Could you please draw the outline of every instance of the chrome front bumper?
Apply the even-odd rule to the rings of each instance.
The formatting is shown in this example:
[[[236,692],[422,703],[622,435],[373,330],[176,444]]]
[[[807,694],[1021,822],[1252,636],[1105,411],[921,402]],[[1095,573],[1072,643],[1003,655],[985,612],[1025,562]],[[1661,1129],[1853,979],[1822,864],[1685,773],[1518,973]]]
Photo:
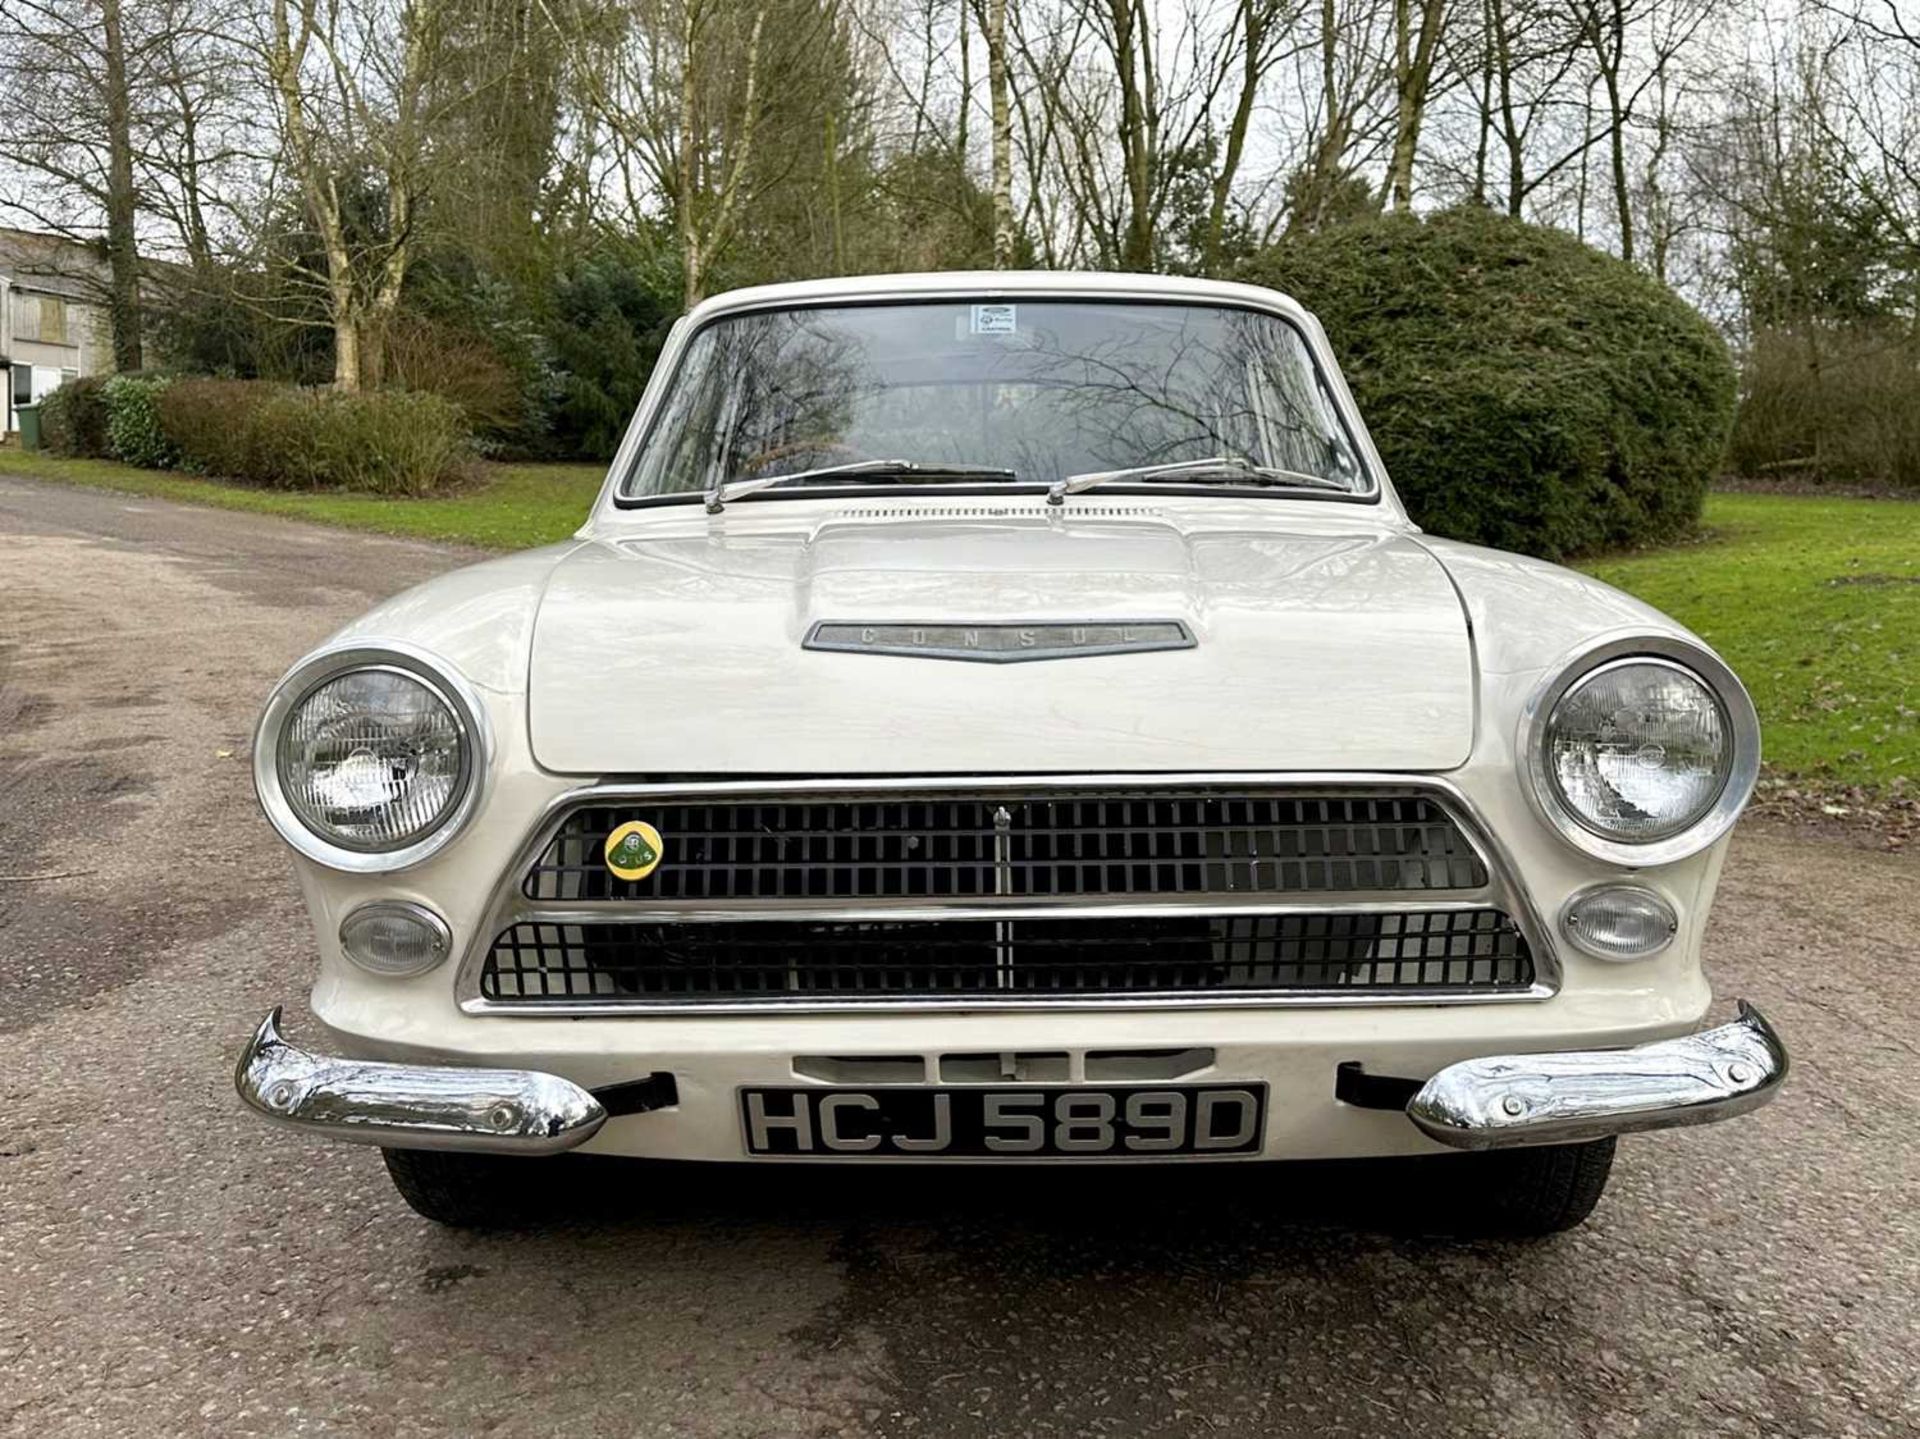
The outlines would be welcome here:
[[[1685,1037],[1619,1050],[1566,1051],[1478,1058],[1450,1065],[1427,1081],[1408,1104],[1407,1115],[1423,1132],[1446,1145],[1469,1150],[1583,1141],[1634,1131],[1704,1123],[1748,1112],[1771,1099],[1789,1069],[1787,1051],[1765,1018],[1743,1001],[1735,1022]]]
[[[1431,1139],[1466,1150],[1584,1141],[1626,1132],[1701,1123],[1745,1113],[1771,1099],[1788,1070],[1787,1051],[1761,1015],[1743,1002],[1735,1022],[1693,1035],[1620,1050],[1564,1051],[1476,1058],[1450,1065],[1426,1081],[1386,1080],[1400,1094],[1367,1107],[1400,1109]],[[234,1079],[241,1098],[258,1113],[290,1127],[338,1139],[398,1147],[551,1155],[589,1140],[613,1113],[642,1112],[646,1106],[615,1096],[620,1085],[597,1094],[555,1074],[528,1070],[419,1065],[318,1056],[301,1050],[280,1036],[278,1007],[267,1016],[242,1054]]]
[[[234,1082],[242,1100],[264,1116],[291,1127],[337,1139],[402,1148],[443,1149],[540,1155],[569,1150],[590,1138],[607,1119],[606,1107],[587,1090],[559,1076],[533,1071],[401,1064],[317,1056],[288,1043],[279,1033],[280,1010],[277,1006],[262,1022],[240,1058]]]

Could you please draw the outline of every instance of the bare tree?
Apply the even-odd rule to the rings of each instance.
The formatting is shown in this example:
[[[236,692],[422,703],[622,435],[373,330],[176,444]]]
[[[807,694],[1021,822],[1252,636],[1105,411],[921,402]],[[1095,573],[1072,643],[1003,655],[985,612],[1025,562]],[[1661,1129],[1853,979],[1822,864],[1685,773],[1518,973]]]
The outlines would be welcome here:
[[[116,367],[136,371],[142,364],[141,262],[137,224],[140,201],[136,185],[134,114],[152,80],[152,59],[164,33],[149,24],[136,32],[123,0],[11,0],[0,13],[0,74],[6,76],[12,125],[9,158],[32,178],[6,193],[4,204],[44,229],[79,240],[103,234],[107,273],[105,292]]]
[[[976,0],[988,52],[991,165],[990,190],[993,219],[993,262],[996,268],[1009,268],[1014,261],[1017,234],[1012,195],[1012,117],[1008,39],[1008,0]]]
[[[1410,210],[1412,203],[1414,166],[1421,128],[1431,96],[1437,53],[1447,14],[1447,0],[1393,0],[1394,30],[1394,74],[1396,106],[1394,136],[1387,177],[1387,195],[1394,210]]]
[[[213,270],[224,240],[233,238],[246,204],[240,193],[260,168],[245,95],[246,52],[234,37],[244,32],[240,11],[246,0],[164,0],[154,18],[155,42],[150,58],[151,88],[143,98],[138,139],[138,201],[156,247],[183,254],[193,274],[204,277]]]
[[[744,5],[715,0],[624,0],[613,7],[583,4],[562,19],[573,61],[571,71],[589,124],[605,137],[608,182],[624,194],[626,222],[638,229],[662,211],[671,218],[680,255],[684,303],[692,305],[705,295],[716,263],[740,235],[743,217],[785,184],[802,151],[819,157],[833,103],[819,88],[824,66],[808,64],[835,41],[844,20],[837,4],[759,0]],[[776,65],[786,77],[779,86],[766,83]],[[826,136],[825,154],[836,153],[837,139]]]
[[[1171,265],[1209,269],[1220,263],[1230,219],[1244,203],[1241,188],[1267,77],[1288,51],[1301,0],[1183,0],[1179,7],[1149,7],[1144,0],[1031,0],[1014,13],[1011,57],[1020,72],[1013,103],[1028,190],[1027,211],[1046,216],[1036,242],[1044,255],[1139,270]]]
[[[1817,113],[1832,152],[1848,166],[1851,190],[1891,234],[1898,237],[1906,253],[1907,304],[1915,330],[1920,333],[1920,14],[1894,0],[1815,0],[1834,26],[1828,53],[1849,82],[1835,87],[1829,106]]]
[[[1244,160],[1253,116],[1265,79],[1299,13],[1291,0],[1238,0],[1236,9],[1239,71],[1230,109],[1224,148],[1212,175],[1210,203],[1200,256],[1202,270],[1213,270],[1220,262],[1228,209]]]
[[[1582,40],[1592,58],[1594,80],[1605,101],[1607,168],[1614,208],[1618,250],[1623,260],[1636,261],[1640,250],[1634,201],[1634,177],[1629,153],[1631,132],[1643,117],[1643,104],[1651,92],[1657,98],[1666,93],[1674,57],[1684,49],[1716,11],[1720,0],[1568,0]]]
[[[1505,160],[1504,209],[1516,218],[1533,192],[1585,155],[1593,142],[1583,135],[1559,143],[1556,153],[1530,164],[1542,122],[1572,102],[1564,87],[1581,54],[1581,33],[1560,5],[1529,0],[1485,0],[1486,43],[1494,85],[1490,98],[1493,126],[1501,141]]]
[[[1393,91],[1393,29],[1389,13],[1373,1],[1318,0],[1313,38],[1301,53],[1300,89],[1317,97],[1307,119],[1301,145],[1303,154],[1288,179],[1286,207],[1276,221],[1294,229],[1315,230],[1357,207],[1374,204],[1362,172],[1391,144],[1394,116],[1381,102]]]
[[[728,136],[718,151],[718,165],[704,138],[708,123],[702,107],[709,87],[708,57],[719,7],[704,0],[682,0],[679,81],[679,139],[672,196],[682,252],[685,304],[692,305],[704,296],[708,267],[730,237],[742,193],[742,183],[754,157],[754,145],[760,119],[759,76],[766,19],[765,5],[754,5],[738,61],[742,79],[736,121],[719,127]]]
[[[334,385],[349,392],[381,382],[382,343],[420,245],[419,228],[435,178],[434,143],[452,110],[484,100],[488,87],[480,84],[449,94],[436,85],[457,0],[274,0],[260,54],[279,124],[281,159],[294,179],[322,252],[320,283],[334,340]]]
[[[139,262],[136,222],[137,201],[133,175],[133,148],[127,43],[120,0],[101,0],[103,68],[102,85],[107,136],[108,172],[106,191],[106,249],[110,273],[112,326],[116,368],[138,371],[142,365],[142,329]]]

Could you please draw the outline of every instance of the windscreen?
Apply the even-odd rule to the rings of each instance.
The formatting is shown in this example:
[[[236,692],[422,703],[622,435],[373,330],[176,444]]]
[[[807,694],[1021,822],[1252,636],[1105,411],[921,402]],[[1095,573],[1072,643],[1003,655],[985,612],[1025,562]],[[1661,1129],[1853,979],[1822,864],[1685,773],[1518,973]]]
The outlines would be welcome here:
[[[717,482],[775,476],[870,460],[1003,467],[1023,481],[1048,483],[1073,474],[1231,456],[1364,495],[1370,488],[1364,467],[1300,330],[1277,315],[1222,306],[1093,301],[982,302],[946,300],[756,311],[709,322],[689,343],[625,489],[631,497],[704,490]]]

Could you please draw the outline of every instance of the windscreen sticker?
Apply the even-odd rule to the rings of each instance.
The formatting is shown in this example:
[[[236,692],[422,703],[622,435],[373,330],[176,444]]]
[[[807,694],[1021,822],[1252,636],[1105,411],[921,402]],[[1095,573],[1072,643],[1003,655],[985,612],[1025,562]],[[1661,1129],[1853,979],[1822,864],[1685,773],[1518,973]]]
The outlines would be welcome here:
[[[975,335],[1013,335],[1017,333],[1017,307],[1012,304],[976,304],[971,307],[971,333]]]

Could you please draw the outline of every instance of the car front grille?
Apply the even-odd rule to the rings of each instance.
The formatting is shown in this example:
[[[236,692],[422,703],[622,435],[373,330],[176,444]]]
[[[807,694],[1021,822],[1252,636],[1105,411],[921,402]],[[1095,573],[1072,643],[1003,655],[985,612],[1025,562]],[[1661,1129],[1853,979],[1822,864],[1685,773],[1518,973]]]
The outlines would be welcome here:
[[[902,781],[607,787],[564,809],[542,830],[498,897],[487,939],[462,970],[462,1001],[506,1010],[591,1012],[935,1004],[1179,1001],[1321,1002],[1359,997],[1458,1000],[1543,994],[1532,911],[1441,793],[1391,779],[1344,788],[1199,776],[1182,781],[1004,780],[966,786]],[[658,867],[637,881],[615,877],[604,862],[608,835],[637,820],[660,832]]]
[[[1508,917],[1495,909],[1425,911],[935,920],[649,922],[580,924],[516,923],[498,935],[482,970],[481,991],[487,1000],[529,1004],[558,1001],[859,1000],[957,996],[1026,999],[1331,991],[1496,993],[1529,987],[1535,977],[1527,943]]]
[[[524,878],[523,895],[533,901],[713,901],[1096,896],[1177,897],[1470,890],[1488,884],[1486,866],[1449,815],[1427,797],[1135,791],[746,802],[683,801],[592,803],[570,811]],[[664,860],[650,876],[633,882],[614,877],[604,864],[604,846],[611,831],[635,819],[651,823],[664,839]]]

